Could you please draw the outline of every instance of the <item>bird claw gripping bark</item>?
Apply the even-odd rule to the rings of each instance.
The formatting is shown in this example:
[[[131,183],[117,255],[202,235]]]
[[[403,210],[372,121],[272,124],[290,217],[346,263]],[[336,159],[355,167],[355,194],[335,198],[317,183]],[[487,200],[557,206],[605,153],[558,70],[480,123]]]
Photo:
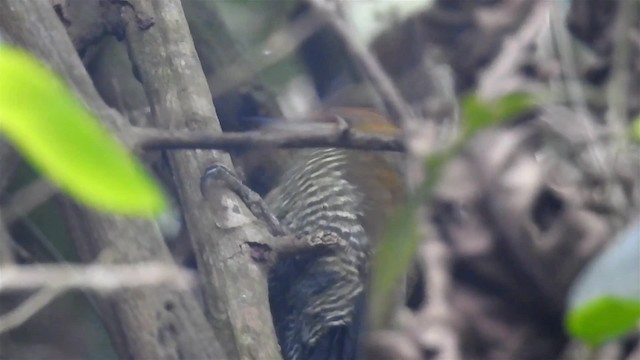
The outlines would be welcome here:
[[[306,243],[313,247],[316,246],[333,246],[338,247],[345,248],[349,245],[345,240],[333,233],[323,232],[306,235],[303,239]]]
[[[218,164],[214,164],[206,169],[201,178],[200,188],[203,195],[206,193],[206,189],[210,181],[219,182],[238,195],[255,217],[265,223],[277,242],[268,244],[256,243],[249,243],[251,256],[256,262],[268,264],[272,266],[280,255],[298,255],[326,249],[344,249],[348,247],[347,242],[334,234],[326,232],[319,232],[300,236],[296,239],[284,228],[273,214],[264,200],[255,192],[245,185],[225,166]]]
[[[255,217],[265,223],[268,227],[272,235],[278,237],[288,235],[288,233],[269,209],[267,205],[259,195],[244,184],[226,167],[220,164],[215,164],[206,168],[201,178],[200,185],[201,194],[205,195],[207,186],[210,181],[216,181],[222,183],[237,195],[238,195]]]

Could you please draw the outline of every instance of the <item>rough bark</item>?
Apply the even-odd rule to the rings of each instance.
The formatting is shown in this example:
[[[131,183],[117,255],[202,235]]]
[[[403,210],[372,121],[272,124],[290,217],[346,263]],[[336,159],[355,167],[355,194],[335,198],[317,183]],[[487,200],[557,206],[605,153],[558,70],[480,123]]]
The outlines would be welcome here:
[[[205,283],[205,301],[209,316],[229,357],[247,359],[276,359],[280,357],[269,312],[266,275],[243,250],[248,242],[259,242],[269,235],[264,226],[257,222],[237,196],[228,189],[221,187],[207,193],[207,200],[199,190],[200,178],[207,166],[217,163],[233,169],[228,153],[214,151],[177,151],[168,154],[200,271]],[[126,35],[132,62],[139,71],[151,108],[152,116],[157,126],[170,129],[200,131],[221,131],[208,87],[191,38],[180,1],[139,0],[130,2],[135,10],[127,13]],[[154,25],[148,28],[140,25],[135,16],[141,15],[154,19]]]
[[[99,299],[99,303],[111,335],[122,358],[143,359],[167,359],[222,358],[222,352],[211,328],[204,318],[199,304],[191,293],[179,292],[166,288],[157,288],[123,292],[109,299]],[[42,0],[27,1],[7,0],[0,10],[0,26],[13,40],[47,62],[58,74],[64,78],[95,114],[99,115],[104,124],[112,128],[121,127],[125,122],[117,113],[107,107],[98,96],[62,24],[48,1]],[[74,240],[84,261],[91,261],[103,250],[108,249],[112,262],[132,263],[144,260],[173,261],[156,225],[150,221],[134,220],[100,214],[67,203],[65,210]]]

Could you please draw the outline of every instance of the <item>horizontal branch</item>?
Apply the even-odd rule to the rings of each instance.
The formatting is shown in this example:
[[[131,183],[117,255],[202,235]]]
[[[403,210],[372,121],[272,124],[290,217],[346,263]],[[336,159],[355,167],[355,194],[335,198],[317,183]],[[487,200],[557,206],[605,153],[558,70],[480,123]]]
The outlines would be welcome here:
[[[365,150],[404,152],[405,147],[402,138],[397,136],[374,134],[341,129],[336,127],[326,128],[320,127],[312,132],[306,131],[284,131],[280,132],[270,131],[227,132],[223,133],[182,131],[145,128],[135,128],[131,135],[137,148],[148,150],[193,149],[212,149],[225,150],[258,147],[291,148],[307,148],[330,147]]]
[[[100,292],[111,292],[116,290],[146,286],[170,285],[179,288],[188,288],[195,283],[195,275],[190,271],[179,267],[166,264],[149,262],[129,265],[119,264],[65,265],[29,265],[15,266],[11,265],[0,267],[0,293],[11,291],[31,290],[43,288],[66,289],[75,289],[90,290]]]
[[[263,131],[231,132],[222,133],[169,130],[135,127],[127,127],[127,133],[123,133],[122,137],[135,148],[146,150],[210,149],[226,150],[262,147],[283,148],[323,148],[330,147],[362,150],[404,152],[405,146],[401,136],[367,133],[344,128],[339,126],[326,126],[315,124],[312,131],[294,130],[276,131],[272,129]],[[8,204],[1,208],[4,220],[7,224],[11,224],[57,193],[58,189],[53,186],[48,182],[40,180],[22,189],[12,197]]]

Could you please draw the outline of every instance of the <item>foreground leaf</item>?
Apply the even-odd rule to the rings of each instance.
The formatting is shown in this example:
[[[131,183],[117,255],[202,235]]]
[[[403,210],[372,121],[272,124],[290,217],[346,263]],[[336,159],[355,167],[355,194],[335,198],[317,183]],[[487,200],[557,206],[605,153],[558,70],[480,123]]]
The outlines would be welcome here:
[[[640,321],[640,221],[624,232],[603,252],[590,262],[576,280],[569,296],[569,310],[566,321],[566,325],[571,335],[592,345],[598,345],[606,341],[630,332]]]
[[[580,307],[570,312],[567,319],[567,326],[571,334],[575,337],[591,345],[596,346],[606,341],[628,333],[634,329],[640,318],[640,301],[636,301],[628,299],[604,296],[595,299],[584,304]]]
[[[81,202],[102,210],[123,214],[152,216],[159,214],[166,206],[164,195],[153,179],[148,176],[139,164],[94,118],[55,74],[27,53],[7,45],[0,45],[0,132],[7,137],[30,163],[63,190]]]

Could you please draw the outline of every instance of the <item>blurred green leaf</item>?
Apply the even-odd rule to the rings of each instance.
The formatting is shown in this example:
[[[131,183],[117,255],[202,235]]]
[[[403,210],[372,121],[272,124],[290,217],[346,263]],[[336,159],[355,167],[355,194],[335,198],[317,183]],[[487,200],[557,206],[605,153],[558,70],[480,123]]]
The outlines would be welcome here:
[[[495,108],[498,122],[506,121],[510,120],[523,113],[529,110],[535,106],[535,103],[531,95],[524,93],[514,93],[506,95],[498,100],[495,104]]]
[[[591,345],[596,346],[606,341],[625,334],[631,332],[637,324],[640,317],[640,301],[636,301],[627,299],[610,297],[601,297],[591,301],[576,309],[570,312],[567,318],[567,327],[570,333],[575,337]]]
[[[51,71],[25,52],[7,45],[0,45],[0,131],[9,139],[31,164],[61,188],[79,201],[102,210],[123,214],[152,216],[158,214],[166,208],[166,201],[160,188],[138,163],[92,116],[58,77]]]
[[[464,133],[470,135],[477,133],[476,132],[489,126],[494,122],[495,115],[493,109],[486,103],[482,102],[479,98],[474,95],[469,95],[464,98],[461,103],[461,115],[463,122]]]
[[[634,141],[639,142],[640,142],[640,117],[639,117],[632,123],[631,128],[631,136]]]
[[[390,310],[394,297],[390,296],[396,288],[403,275],[407,273],[417,251],[419,240],[416,212],[420,205],[426,201],[430,201],[433,192],[440,178],[443,168],[456,151],[458,147],[452,147],[451,149],[428,157],[425,165],[427,176],[425,181],[414,196],[400,209],[390,219],[386,230],[374,254],[370,301],[370,309],[372,325],[376,327],[380,326],[388,316],[387,312]]]
[[[466,138],[473,136],[479,131],[512,119],[522,113],[532,108],[535,104],[531,96],[525,93],[512,93],[492,102],[487,102],[480,100],[476,95],[469,95],[464,98],[461,103],[461,114],[463,121],[463,129]]]
[[[408,204],[396,212],[389,221],[389,225],[374,255],[370,300],[370,311],[374,327],[379,327],[389,314],[387,313],[392,304],[394,297],[390,296],[396,288],[400,279],[406,272],[416,252],[418,241],[417,225],[415,212],[417,208],[414,204]],[[384,271],[376,271],[380,269]]]
[[[640,322],[640,221],[623,232],[600,254],[593,259],[578,276],[569,294],[569,309],[566,321],[566,325],[571,335],[592,345],[596,345],[629,332]]]

